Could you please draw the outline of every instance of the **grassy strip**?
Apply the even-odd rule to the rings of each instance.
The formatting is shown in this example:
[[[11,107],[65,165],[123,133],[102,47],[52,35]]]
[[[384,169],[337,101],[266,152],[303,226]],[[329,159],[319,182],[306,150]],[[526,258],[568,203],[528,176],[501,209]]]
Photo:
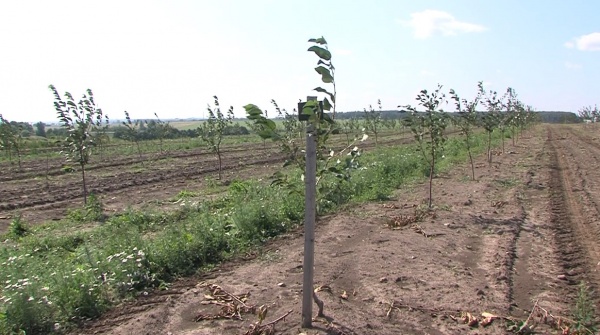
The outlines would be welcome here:
[[[119,301],[141,294],[148,288],[165,286],[176,277],[192,274],[200,268],[215,264],[249,248],[259,245],[301,223],[303,216],[303,196],[278,187],[267,187],[261,182],[250,180],[233,182],[224,197],[213,201],[195,202],[191,199],[182,199],[179,210],[168,212],[152,212],[132,211],[106,219],[103,225],[81,224],[87,219],[99,219],[100,206],[90,207],[87,213],[76,212],[64,221],[37,228],[29,233],[20,225],[14,228],[0,249],[0,333],[9,334],[24,331],[28,334],[60,333],[84,320],[96,317]],[[335,211],[341,204],[386,199],[406,181],[423,177],[428,170],[415,146],[410,146],[381,148],[364,154],[361,160],[362,168],[355,173],[352,182],[341,184],[328,195],[319,206],[321,213]],[[447,143],[440,169],[449,169],[454,163],[466,161],[466,150],[461,138],[451,138]],[[476,138],[473,152],[477,154],[485,151],[484,134]],[[324,186],[337,184],[332,180],[324,182]],[[300,177],[296,175],[291,177],[301,185]]]

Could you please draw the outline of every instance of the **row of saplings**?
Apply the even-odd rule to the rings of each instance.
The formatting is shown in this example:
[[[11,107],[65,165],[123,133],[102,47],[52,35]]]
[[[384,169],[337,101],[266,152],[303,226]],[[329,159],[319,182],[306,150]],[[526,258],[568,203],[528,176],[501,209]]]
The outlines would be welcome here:
[[[419,145],[420,151],[430,167],[430,182],[434,174],[436,162],[445,141],[445,129],[452,122],[458,127],[464,136],[469,155],[473,180],[475,176],[471,150],[474,131],[476,127],[483,127],[488,135],[488,159],[491,163],[491,136],[494,131],[501,132],[503,152],[505,133],[510,131],[513,143],[520,132],[536,120],[531,106],[526,106],[518,99],[514,90],[510,87],[501,97],[496,91],[485,91],[480,81],[477,95],[471,102],[460,98],[453,89],[448,93],[456,106],[456,114],[445,113],[442,107],[447,101],[440,84],[432,93],[422,89],[416,99],[423,110],[412,106],[399,106],[410,114],[403,119],[404,126],[409,127]],[[60,122],[67,134],[62,144],[67,160],[79,164],[82,177],[83,195],[85,203],[88,195],[85,178],[85,168],[98,141],[98,134],[107,128],[108,118],[96,104],[92,91],[88,90],[77,103],[70,93],[65,93],[63,100],[54,86],[49,85],[55,97],[54,105]],[[221,144],[223,136],[233,123],[233,107],[229,108],[225,114],[221,110],[218,98],[214,96],[214,107],[208,106],[209,117],[201,126],[198,132],[213,153],[217,155],[219,167],[219,178],[221,178]],[[279,138],[289,143],[281,146],[284,152],[295,156],[300,152],[298,132],[302,127],[296,118],[286,112],[282,113],[277,104],[273,101],[279,116],[283,116],[283,135]],[[365,110],[364,127],[367,132],[376,136],[379,130],[386,122],[381,116],[381,102],[379,110]],[[143,124],[139,121],[133,121],[125,111],[126,119],[123,123],[126,138],[132,140],[138,145],[139,134]],[[336,132],[349,127],[350,121],[333,124]],[[265,133],[256,122],[247,124],[260,135]],[[477,112],[480,104],[486,108],[486,112]],[[0,124],[0,130],[5,130],[7,122]],[[298,148],[288,148],[291,141]],[[431,191],[429,201],[431,207]]]
[[[406,120],[406,124],[411,130],[419,146],[419,150],[429,166],[429,207],[432,207],[432,182],[435,171],[436,161],[440,157],[445,140],[445,130],[451,121],[462,133],[468,153],[471,170],[471,178],[475,181],[475,172],[472,154],[474,131],[477,127],[483,128],[487,134],[487,153],[488,163],[492,163],[492,155],[491,144],[493,131],[501,132],[502,146],[502,152],[505,151],[505,134],[510,132],[513,146],[520,133],[536,121],[536,114],[531,106],[525,106],[518,98],[514,89],[508,88],[502,96],[495,91],[484,91],[483,82],[478,82],[478,95],[472,100],[461,99],[455,91],[451,89],[449,93],[450,98],[454,103],[457,112],[453,115],[445,113],[442,107],[447,101],[440,84],[432,93],[422,89],[416,99],[424,111],[410,105],[404,106],[410,115]],[[486,108],[486,112],[478,112],[479,104]]]

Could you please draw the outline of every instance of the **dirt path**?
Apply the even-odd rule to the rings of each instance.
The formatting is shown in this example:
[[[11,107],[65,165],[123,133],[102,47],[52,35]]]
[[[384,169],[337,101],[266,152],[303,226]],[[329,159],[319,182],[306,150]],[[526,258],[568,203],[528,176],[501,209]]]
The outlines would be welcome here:
[[[564,251],[561,259],[567,269],[567,279],[571,284],[576,284],[583,280],[590,281],[594,288],[600,288],[600,247],[598,243],[600,236],[600,173],[598,169],[600,161],[600,146],[580,130],[565,127],[548,130],[548,139],[552,146],[552,182],[553,220],[556,225],[556,233],[560,247]]]
[[[494,164],[489,168],[483,157],[477,158],[477,181],[469,181],[469,167],[461,166],[435,179],[436,211],[415,223],[410,219],[421,212],[427,190],[424,184],[410,185],[398,191],[394,201],[362,205],[331,217],[320,219],[317,230],[315,276],[316,285],[325,287],[318,294],[325,304],[325,318],[316,318],[314,330],[300,330],[303,240],[301,230],[291,233],[270,244],[252,260],[228,263],[207,274],[175,283],[171,289],[150,294],[116,308],[78,332],[84,334],[244,334],[257,317],[251,314],[241,314],[244,320],[209,319],[220,311],[216,304],[206,304],[212,291],[205,285],[218,285],[227,292],[238,295],[249,294],[245,303],[249,306],[268,306],[267,322],[292,311],[285,319],[276,324],[277,334],[508,334],[508,324],[497,320],[485,328],[481,326],[470,327],[459,320],[462,311],[478,317],[482,311],[524,320],[535,303],[557,315],[569,316],[575,302],[579,281],[590,281],[593,287],[599,286],[597,275],[599,224],[598,195],[600,147],[572,128],[549,127],[521,140],[516,147],[507,146],[507,153],[494,157]],[[546,333],[553,330],[540,324],[539,332]]]

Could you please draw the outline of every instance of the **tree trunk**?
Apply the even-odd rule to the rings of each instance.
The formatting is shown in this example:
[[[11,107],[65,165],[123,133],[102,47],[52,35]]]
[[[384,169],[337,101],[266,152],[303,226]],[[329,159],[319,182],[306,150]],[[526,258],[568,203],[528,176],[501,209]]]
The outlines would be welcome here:
[[[21,155],[20,150],[17,145],[16,147],[15,145],[15,150],[17,154],[18,164],[18,168],[20,172],[22,170],[21,159]]]
[[[136,141],[136,144],[137,148],[140,161],[142,165],[143,168],[144,166],[144,162],[141,151],[139,144],[140,143]]]
[[[83,194],[84,200],[84,205],[87,205],[87,189],[85,175],[85,164],[80,163],[81,168],[82,176]]]
[[[491,165],[492,161],[491,144],[491,132],[488,132],[488,144],[487,148],[488,160],[488,164]]]
[[[12,166],[12,150],[10,146],[6,147],[6,150],[8,154],[9,160],[9,161],[11,164]]]
[[[50,191],[49,180],[49,150],[46,150],[46,169],[45,173],[46,185],[47,190]]]
[[[475,177],[474,164],[471,151],[470,145],[467,137],[467,148],[470,162],[471,166],[472,174],[472,180],[475,181]]]
[[[516,131],[514,127],[511,128],[512,136],[511,135],[512,139],[512,144],[514,147],[516,142],[515,139],[516,135]]]
[[[431,209],[432,207],[432,196],[433,198],[432,191],[432,185],[434,172],[435,162],[435,155],[432,155],[432,160],[430,168],[429,185],[429,203],[428,208]]]
[[[218,173],[219,171],[219,180],[223,179],[222,178],[222,162],[220,150],[217,150],[217,152],[219,168]]]

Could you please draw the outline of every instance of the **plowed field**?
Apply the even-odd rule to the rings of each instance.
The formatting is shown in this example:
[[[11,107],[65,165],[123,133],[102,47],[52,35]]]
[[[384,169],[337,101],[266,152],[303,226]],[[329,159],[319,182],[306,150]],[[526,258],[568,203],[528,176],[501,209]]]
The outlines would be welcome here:
[[[200,190],[212,187],[216,184],[225,184],[233,179],[244,179],[260,176],[267,176],[279,169],[284,158],[273,143],[266,142],[266,146],[262,143],[247,143],[222,147],[224,179],[216,183],[218,172],[217,158],[213,153],[202,149],[183,150],[144,156],[142,161],[135,155],[112,156],[109,160],[102,161],[98,156],[92,156],[92,161],[87,168],[86,176],[88,191],[99,196],[109,213],[119,212],[131,207],[139,207],[149,203],[163,202],[174,197],[181,190]],[[48,160],[41,159],[24,163],[22,172],[16,169],[7,162],[0,164],[0,209],[0,232],[5,231],[7,226],[16,215],[21,215],[25,222],[32,224],[64,218],[68,209],[79,208],[83,205],[82,195],[81,176],[79,172],[66,173],[61,167],[66,161],[60,157]],[[409,142],[408,135],[386,134],[381,136],[379,145],[396,145]],[[345,144],[345,137],[336,140],[340,147]],[[374,143],[361,146],[368,150]]]

